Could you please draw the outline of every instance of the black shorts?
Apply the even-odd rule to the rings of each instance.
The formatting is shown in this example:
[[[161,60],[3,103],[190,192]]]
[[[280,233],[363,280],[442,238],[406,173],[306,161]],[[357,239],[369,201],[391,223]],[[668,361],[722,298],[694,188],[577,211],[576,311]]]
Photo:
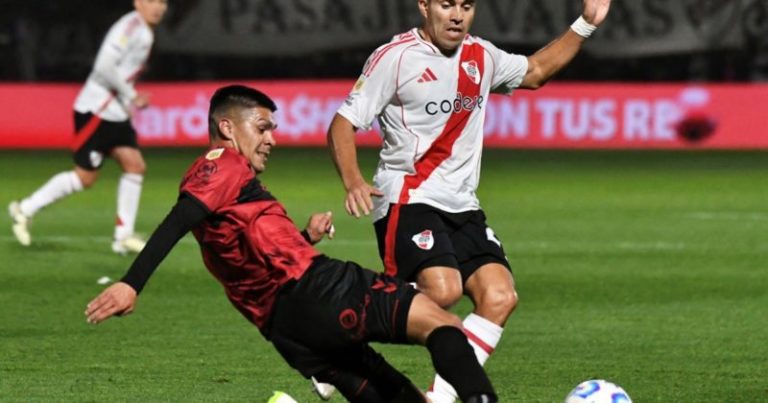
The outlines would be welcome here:
[[[73,148],[74,152],[73,157],[76,166],[90,171],[98,170],[101,166],[105,157],[109,155],[112,149],[119,146],[138,148],[137,135],[130,121],[114,122],[103,120],[91,113],[82,113],[74,111],[75,132],[76,131]]]
[[[425,204],[400,204],[397,223],[389,223],[395,205],[390,205],[388,215],[374,223],[380,255],[385,264],[386,273],[410,282],[416,281],[416,276],[422,269],[437,266],[453,267],[459,269],[464,283],[480,267],[489,263],[497,263],[510,268],[501,243],[494,233],[486,223],[486,217],[482,210],[476,210],[458,213],[449,213]],[[393,245],[387,245],[388,234]]]
[[[373,341],[389,343],[407,343],[406,330],[408,312],[417,290],[401,280],[365,269],[354,263],[325,258],[317,260],[298,282],[284,286],[276,300],[270,320],[264,333],[287,362],[306,377],[312,376],[325,369],[349,367],[348,363],[362,358],[351,352],[360,350],[362,343]]]

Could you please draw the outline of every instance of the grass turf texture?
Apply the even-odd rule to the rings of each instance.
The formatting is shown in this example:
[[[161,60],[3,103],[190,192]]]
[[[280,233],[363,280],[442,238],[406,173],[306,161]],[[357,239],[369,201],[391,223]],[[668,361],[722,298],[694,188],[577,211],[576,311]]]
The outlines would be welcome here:
[[[767,153],[695,152],[573,152],[488,150],[484,157],[480,197],[492,227],[502,240],[515,271],[521,302],[487,368],[503,402],[559,402],[579,381],[603,377],[622,385],[637,402],[755,402],[768,400],[768,268],[768,157]],[[287,366],[261,335],[230,306],[218,284],[206,271],[191,235],[181,241],[155,274],[139,300],[135,314],[96,326],[86,325],[83,312],[86,303],[104,287],[95,283],[100,276],[120,277],[132,260],[110,253],[117,169],[110,161],[95,188],[60,202],[34,217],[32,247],[22,248],[13,239],[5,213],[0,234],[0,396],[1,401],[266,401],[274,390],[284,390],[301,402],[317,401],[308,382]],[[327,254],[380,268],[372,227],[368,220],[355,221],[343,212],[343,191],[325,149],[276,149],[262,178],[302,228],[311,212],[333,210],[338,238],[319,245]],[[180,176],[201,150],[150,150],[145,151],[148,166],[137,229],[149,234],[173,205]],[[71,167],[66,151],[36,152],[0,152],[1,206],[34,190],[57,171]],[[424,388],[434,375],[425,348],[376,345],[391,362]],[[364,149],[360,157],[368,177],[375,165],[375,152]],[[472,308],[466,299],[454,310],[463,316]]]

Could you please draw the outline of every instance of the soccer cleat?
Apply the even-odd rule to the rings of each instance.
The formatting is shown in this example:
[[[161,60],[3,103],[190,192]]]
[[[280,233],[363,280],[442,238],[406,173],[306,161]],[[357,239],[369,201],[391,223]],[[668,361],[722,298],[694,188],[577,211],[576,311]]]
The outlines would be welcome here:
[[[333,394],[337,390],[333,385],[326,383],[319,382],[315,377],[311,377],[312,384],[314,390],[321,399],[325,401],[329,400]]]
[[[131,236],[118,240],[113,241],[112,246],[113,252],[121,255],[125,255],[129,253],[138,253],[142,251],[147,242],[140,238],[135,235],[131,235]]]
[[[28,229],[28,226],[30,222],[30,218],[23,214],[20,207],[20,203],[17,201],[12,201],[8,208],[9,214],[13,221],[12,228],[14,234],[19,243],[24,246],[29,246],[31,243],[31,236]]]

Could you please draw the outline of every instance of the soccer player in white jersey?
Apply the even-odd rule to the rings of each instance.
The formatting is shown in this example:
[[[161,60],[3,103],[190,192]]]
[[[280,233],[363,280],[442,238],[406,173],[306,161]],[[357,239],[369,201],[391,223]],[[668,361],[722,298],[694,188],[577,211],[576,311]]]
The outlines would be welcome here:
[[[537,89],[572,60],[588,36],[605,20],[611,0],[583,0],[583,13],[565,33],[529,57],[507,53],[485,40],[468,34],[475,15],[476,0],[417,0],[424,21],[422,26],[396,36],[391,42],[380,47],[370,56],[358,81],[332,121],[328,135],[329,147],[346,191],[345,209],[356,217],[372,213],[381,255],[386,272],[416,283],[417,287],[443,307],[451,307],[466,293],[473,302],[475,309],[464,321],[464,327],[480,362],[484,363],[499,341],[506,321],[518,302],[514,281],[500,241],[488,226],[475,193],[479,180],[485,110],[490,93],[511,94],[514,88]],[[354,138],[357,128],[369,128],[374,118],[379,120],[383,142],[378,166],[371,186],[362,176],[358,165]],[[438,403],[455,401],[456,396],[450,385],[437,377],[428,397]]]
[[[113,251],[117,253],[139,252],[144,246],[145,242],[134,234],[134,230],[145,168],[145,163],[138,146],[136,133],[130,122],[133,109],[147,107],[149,100],[148,94],[136,91],[134,84],[142,71],[149,56],[154,39],[153,30],[161,21],[167,9],[167,0],[134,0],[134,10],[125,15],[112,25],[100,47],[91,72],[74,103],[75,137],[72,146],[75,166],[73,170],[58,173],[28,197],[9,204],[9,213],[13,220],[13,231],[18,241],[25,246],[31,245],[29,225],[31,219],[38,211],[62,198],[91,187],[97,180],[104,158],[108,156],[114,158],[122,169],[117,192],[117,219],[112,246]]]

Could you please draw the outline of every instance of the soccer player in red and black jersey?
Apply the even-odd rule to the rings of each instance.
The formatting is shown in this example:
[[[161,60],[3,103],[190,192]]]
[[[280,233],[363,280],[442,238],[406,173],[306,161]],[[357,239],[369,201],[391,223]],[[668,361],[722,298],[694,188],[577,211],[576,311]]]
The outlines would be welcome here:
[[[345,262],[326,257],[311,246],[331,231],[331,215],[322,213],[311,216],[307,229],[300,232],[288,216],[284,208],[259,182],[258,175],[263,171],[275,141],[273,136],[275,104],[268,96],[254,89],[242,86],[228,86],[219,89],[212,97],[209,114],[211,149],[195,161],[182,180],[178,202],[156,230],[121,281],[109,287],[89,303],[85,313],[90,323],[98,323],[112,316],[130,313],[140,292],[156,268],[181,237],[191,230],[199,243],[206,268],[219,280],[232,304],[269,339],[287,362],[304,376],[332,384],[349,400],[355,402],[423,402],[426,398],[405,376],[391,366],[368,345],[369,341],[426,345],[438,373],[451,383],[465,402],[496,402],[495,392],[461,329],[461,321],[403,281]]]

